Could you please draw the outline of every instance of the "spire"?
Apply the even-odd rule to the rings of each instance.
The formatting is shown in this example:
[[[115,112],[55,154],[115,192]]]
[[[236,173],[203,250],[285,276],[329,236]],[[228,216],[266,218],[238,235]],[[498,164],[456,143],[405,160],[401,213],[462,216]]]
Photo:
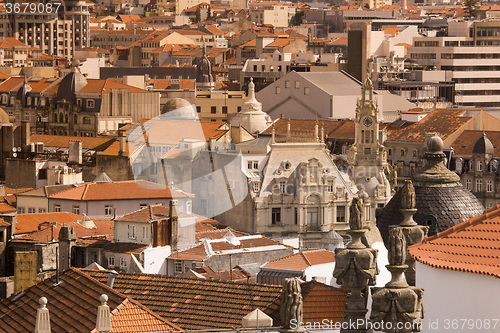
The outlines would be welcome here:
[[[111,316],[110,309],[108,305],[107,304],[108,296],[104,294],[103,293],[100,297],[101,305],[99,305],[97,314],[96,329],[99,333],[106,333],[112,331]]]
[[[47,300],[45,297],[41,297],[39,301],[40,306],[37,312],[36,320],[35,325],[35,333],[51,333],[50,321],[49,310],[46,308]]]
[[[250,82],[248,86],[248,97],[246,103],[253,103],[258,102],[255,97],[255,85],[253,82],[253,77],[251,77],[250,80]]]

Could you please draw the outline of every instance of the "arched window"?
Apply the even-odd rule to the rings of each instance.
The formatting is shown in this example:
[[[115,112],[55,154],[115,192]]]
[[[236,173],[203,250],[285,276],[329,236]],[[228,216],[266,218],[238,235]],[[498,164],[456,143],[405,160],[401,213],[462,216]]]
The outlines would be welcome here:
[[[62,123],[64,122],[64,118],[63,113],[60,113],[59,116],[59,122]]]
[[[74,123],[77,124],[78,122],[78,116],[76,113],[74,116]]]
[[[67,113],[65,116],[65,123],[68,123],[69,121],[69,117]]]
[[[58,117],[57,113],[54,113],[54,122],[58,122]]]

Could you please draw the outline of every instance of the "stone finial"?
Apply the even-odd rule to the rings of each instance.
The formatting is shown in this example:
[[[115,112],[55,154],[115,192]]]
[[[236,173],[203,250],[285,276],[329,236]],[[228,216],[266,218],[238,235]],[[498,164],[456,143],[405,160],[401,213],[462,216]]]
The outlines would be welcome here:
[[[100,299],[101,305],[99,305],[97,313],[96,330],[100,333],[107,333],[111,331],[112,330],[111,317],[110,309],[108,305],[107,306],[108,296],[104,294],[103,293],[100,297]]]
[[[253,82],[253,77],[251,77],[248,86],[248,97],[246,101],[248,103],[253,103],[257,102],[255,95],[255,85]]]
[[[415,209],[416,205],[416,196],[412,181],[410,180],[405,180],[405,183],[402,189],[401,206],[402,209]]]
[[[391,195],[393,195],[396,193],[397,179],[397,167],[396,165],[392,165],[392,166],[388,164],[387,166],[389,182],[391,189]]]
[[[280,296],[280,315],[282,327],[286,330],[291,330],[293,325],[302,322],[303,316],[303,301],[301,291],[300,280],[297,278],[287,278],[283,287],[282,292]]]
[[[37,311],[37,313],[35,325],[35,333],[51,333],[50,318],[49,311],[46,307],[47,303],[48,303],[47,298],[43,297],[42,296],[39,300],[40,307]]]

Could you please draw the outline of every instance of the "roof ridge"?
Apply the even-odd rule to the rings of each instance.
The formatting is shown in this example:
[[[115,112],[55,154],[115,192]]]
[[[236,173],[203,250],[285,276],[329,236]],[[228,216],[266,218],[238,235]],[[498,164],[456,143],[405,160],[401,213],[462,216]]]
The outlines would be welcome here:
[[[305,260],[309,266],[312,266],[312,264],[309,260],[305,254],[305,252],[300,252],[302,256]]]
[[[88,185],[90,184],[87,183],[84,185],[85,187],[81,196],[80,200],[86,200],[84,199],[88,189]]]

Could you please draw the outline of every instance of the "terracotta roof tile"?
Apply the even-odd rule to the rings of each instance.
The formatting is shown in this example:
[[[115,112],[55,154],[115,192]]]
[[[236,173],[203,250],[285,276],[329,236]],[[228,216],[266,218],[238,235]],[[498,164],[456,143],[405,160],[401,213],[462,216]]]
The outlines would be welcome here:
[[[483,131],[466,130],[455,140],[451,146],[454,150],[454,155],[464,157],[468,157],[472,156],[472,152],[475,144],[483,135]],[[494,158],[500,158],[500,131],[486,131],[486,136],[492,143],[495,149]]]
[[[409,247],[409,253],[416,260],[426,265],[436,268],[452,270],[492,276],[500,279],[500,204],[495,207],[487,210],[484,214],[465,221],[433,236],[425,238],[422,242]]]
[[[5,203],[0,203],[0,213],[15,212],[16,210],[16,208]]]
[[[348,290],[343,288],[337,288],[320,283],[316,281],[312,281],[301,284],[303,299],[303,319],[304,323],[322,322],[325,319],[334,323],[343,322]]]
[[[251,276],[242,271],[240,268],[236,267],[231,271],[227,270],[228,271],[215,271],[208,266],[200,266],[192,269],[196,274],[188,271],[180,277],[191,277],[200,278],[199,275],[206,279],[211,279],[223,281],[246,282],[251,282],[249,280]],[[199,276],[195,275],[198,274]]]
[[[174,277],[157,275],[122,273],[115,277],[113,289],[136,300],[164,318],[184,328],[195,329],[211,329],[241,327],[243,317],[256,308],[265,309],[280,296],[282,286],[277,286],[250,284]],[[102,283],[107,283],[109,272],[81,269],[83,273],[90,275]]]
[[[152,85],[152,89],[164,90],[167,89],[172,89],[172,84],[178,84],[179,88],[177,89],[181,89],[186,90],[184,89],[194,90],[195,88],[195,80],[193,79],[181,79],[177,80],[165,79],[151,79],[151,80],[147,82],[147,86]]]
[[[172,190],[166,186],[143,180],[132,181],[101,182],[89,183],[63,191],[57,193],[50,196],[50,198],[57,199],[80,200],[84,201],[95,200],[111,200],[128,199],[151,198],[172,198],[187,197],[192,195],[178,190]]]
[[[105,293],[108,297],[108,303],[112,316],[113,332],[151,332],[175,330],[181,330],[180,327],[162,318],[143,305],[112,289],[87,275],[74,269],[69,269],[60,276],[63,283],[55,284],[57,278],[53,277],[25,290],[22,294],[2,300],[0,304],[0,325],[2,332],[14,333],[21,332],[35,332],[36,311],[39,307],[38,299],[43,296],[48,299],[47,307],[50,312],[51,328],[53,333],[81,332],[81,333],[94,331],[96,325],[97,309],[100,304],[100,295]],[[126,325],[128,330],[119,330]]]
[[[274,269],[288,270],[299,271],[303,271],[307,268],[313,265],[316,265],[335,262],[335,255],[334,253],[324,249],[319,250],[305,251],[294,254],[278,259],[272,260],[263,266],[263,268]]]
[[[124,84],[108,79],[88,79],[87,85],[80,90],[80,93],[110,93],[112,89],[127,89],[131,92],[147,92],[147,90],[142,89],[132,86]]]
[[[295,40],[288,38],[278,38],[269,44],[265,46],[267,47],[265,48],[274,47],[283,47],[287,46],[292,42]]]
[[[223,238],[230,230],[236,237],[247,236],[250,234],[243,232],[234,230],[230,228],[225,228],[223,229],[219,229],[203,231],[199,231],[197,230],[195,234],[196,240],[196,241],[200,241],[202,239],[219,239]]]
[[[424,142],[425,134],[429,132],[437,132],[443,140],[445,140],[469,122],[474,120],[472,117],[462,117],[466,110],[454,109],[433,109],[427,116],[418,122],[413,123],[409,123],[405,126],[399,127],[391,125],[385,128],[388,131],[387,142]]]
[[[0,219],[0,227],[7,227],[11,226],[11,223],[8,222],[1,218]]]
[[[104,247],[105,252],[106,251],[112,252],[115,253],[131,253],[138,254],[152,246],[148,245],[147,245],[135,243],[113,242],[108,244]]]
[[[60,224],[66,224],[80,220],[84,220],[86,218],[83,216],[67,212],[53,212],[51,213],[45,213],[23,214],[17,214],[16,233],[20,234],[33,232],[38,230],[40,224],[47,222],[54,222]]]
[[[113,138],[106,138],[86,137],[68,136],[45,135],[34,134],[30,136],[30,142],[43,142],[45,147],[60,147],[69,148],[69,141],[82,141],[82,149],[88,149],[96,151],[100,151],[104,150],[112,144],[116,140]]]

